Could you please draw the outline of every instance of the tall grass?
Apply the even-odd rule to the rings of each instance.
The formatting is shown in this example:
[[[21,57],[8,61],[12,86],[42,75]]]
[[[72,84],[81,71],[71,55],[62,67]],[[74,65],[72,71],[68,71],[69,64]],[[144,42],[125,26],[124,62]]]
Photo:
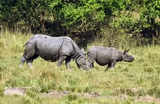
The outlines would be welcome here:
[[[118,63],[114,69],[104,72],[105,68],[96,64],[95,68],[90,71],[79,70],[73,61],[71,63],[72,71],[67,70],[63,64],[62,67],[57,67],[56,62],[47,62],[40,58],[36,59],[33,63],[33,69],[29,69],[27,65],[20,69],[18,66],[20,62],[20,59],[23,53],[24,48],[23,46],[28,39],[33,35],[31,34],[25,35],[21,33],[12,33],[5,31],[0,33],[0,104],[62,104],[115,104],[120,103],[125,104],[138,103],[136,104],[146,103],[150,104],[157,103],[154,99],[148,102],[148,100],[139,100],[141,97],[150,96],[155,99],[159,99],[160,95],[160,56],[160,46],[153,46],[139,47],[131,49],[130,53],[135,56],[135,61],[131,63],[127,63],[123,62]],[[12,87],[30,87],[32,88],[27,90],[26,96],[7,96],[2,93],[7,88]],[[40,97],[41,93],[46,93],[52,90],[58,91],[60,92],[69,91],[70,93],[64,96],[58,97]],[[99,95],[96,97],[83,96],[83,94],[91,94],[96,93]]]

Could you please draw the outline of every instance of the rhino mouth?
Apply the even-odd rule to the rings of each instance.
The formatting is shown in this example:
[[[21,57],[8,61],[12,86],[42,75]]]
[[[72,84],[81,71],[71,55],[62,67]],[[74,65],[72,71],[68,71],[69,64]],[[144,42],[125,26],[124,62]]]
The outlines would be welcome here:
[[[133,62],[134,61],[134,57],[132,56],[128,57],[123,60],[126,62]]]
[[[78,68],[83,68],[81,69],[87,70],[91,67],[90,66],[89,62],[87,62],[86,58],[81,56],[82,57],[77,58],[76,61]]]

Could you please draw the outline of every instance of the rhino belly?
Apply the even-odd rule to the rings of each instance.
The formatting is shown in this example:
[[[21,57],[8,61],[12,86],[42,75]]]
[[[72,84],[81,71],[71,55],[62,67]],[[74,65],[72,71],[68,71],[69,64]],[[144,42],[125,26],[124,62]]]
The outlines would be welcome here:
[[[43,53],[41,52],[39,56],[44,59],[48,61],[54,62],[58,60],[59,58],[59,57],[58,53],[54,53],[44,52]]]
[[[98,64],[103,66],[109,64],[111,61],[111,59],[107,56],[98,55],[96,58],[96,61]]]
[[[102,61],[96,60],[97,64],[102,65],[100,66],[104,66],[108,64],[108,62],[104,61]]]
[[[61,41],[40,41],[38,42],[37,43],[37,50],[40,57],[44,59],[49,61],[53,61],[53,62],[59,59],[60,49],[60,47],[62,43]]]

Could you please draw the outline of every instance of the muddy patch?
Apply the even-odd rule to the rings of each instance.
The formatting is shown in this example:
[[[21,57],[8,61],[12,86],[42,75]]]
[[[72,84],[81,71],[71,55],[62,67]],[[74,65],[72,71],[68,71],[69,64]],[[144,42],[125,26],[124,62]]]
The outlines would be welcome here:
[[[61,98],[68,95],[73,95],[71,94],[78,96],[88,98],[104,98],[111,99],[115,100],[113,99],[118,99],[125,100],[129,98],[129,96],[125,94],[120,95],[116,96],[107,96],[101,95],[101,94],[97,92],[83,93],[74,93],[70,91],[62,91],[50,90],[52,91],[48,91],[48,93],[40,93],[40,97],[46,97]],[[14,95],[25,96],[27,92],[27,88],[28,89],[32,87],[28,87],[24,88],[8,88],[4,90],[4,95],[12,95],[10,96]],[[156,98],[148,95],[146,96],[135,96],[134,99],[135,102],[153,103],[160,104],[160,98]],[[133,89],[132,88],[133,92],[137,92],[137,89]]]
[[[25,96],[26,92],[26,88],[8,88],[4,90],[4,95],[16,95]]]
[[[62,91],[50,90],[52,91],[48,91],[48,93],[40,93],[40,96],[43,97],[51,97],[60,98],[67,95],[72,94],[73,94],[73,92],[67,91]],[[3,94],[6,95],[16,95],[25,96],[27,92],[27,89],[31,88],[29,87],[27,88],[8,88],[4,90]],[[91,92],[89,93],[77,93],[74,95],[79,96],[83,96],[89,98],[93,97],[97,97],[101,95],[100,94],[96,92]]]
[[[160,104],[160,98],[156,98],[148,95],[147,96],[143,96],[136,98],[136,102],[140,102],[149,103],[153,103]]]

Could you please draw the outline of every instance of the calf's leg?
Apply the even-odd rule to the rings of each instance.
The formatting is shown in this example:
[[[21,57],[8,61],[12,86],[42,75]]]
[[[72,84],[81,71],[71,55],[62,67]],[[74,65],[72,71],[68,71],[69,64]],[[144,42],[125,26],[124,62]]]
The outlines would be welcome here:
[[[113,69],[115,67],[116,61],[113,61],[111,64],[110,69]]]
[[[94,63],[95,62],[91,63],[90,67],[93,68],[94,68]]]
[[[106,71],[109,69],[113,69],[116,63],[116,61],[112,61],[114,62],[109,63],[105,70]]]
[[[94,68],[94,59],[90,58],[89,57],[88,61],[90,64],[90,68]]]

